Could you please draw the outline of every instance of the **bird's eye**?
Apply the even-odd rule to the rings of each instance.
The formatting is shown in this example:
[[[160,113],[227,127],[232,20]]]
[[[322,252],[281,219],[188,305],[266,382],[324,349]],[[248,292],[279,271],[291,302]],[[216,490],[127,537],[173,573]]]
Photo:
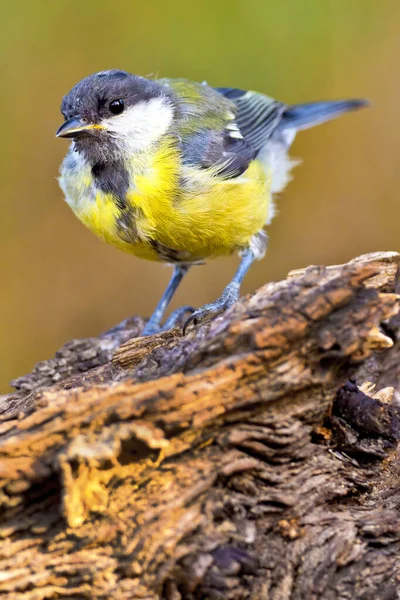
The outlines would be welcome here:
[[[123,112],[124,108],[124,101],[121,99],[111,101],[109,107],[111,113],[115,115],[121,114]]]

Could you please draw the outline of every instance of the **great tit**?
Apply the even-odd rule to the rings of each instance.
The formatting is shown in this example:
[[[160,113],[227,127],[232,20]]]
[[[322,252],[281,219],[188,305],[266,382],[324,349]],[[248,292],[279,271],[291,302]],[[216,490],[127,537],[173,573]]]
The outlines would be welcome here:
[[[81,81],[63,98],[61,109],[65,121],[57,131],[57,137],[71,138],[72,142],[61,167],[60,184],[67,202],[79,219],[101,239],[125,251],[150,260],[164,261],[174,266],[169,285],[144,329],[143,336],[171,327],[188,314],[184,327],[224,311],[238,299],[241,282],[253,261],[265,255],[267,239],[264,229],[274,215],[274,196],[286,186],[293,163],[287,152],[297,132],[366,105],[366,101],[358,99],[303,104],[288,106],[263,94],[234,88],[214,88],[205,83],[196,83],[183,79],[146,79],[121,70],[107,70],[90,75]],[[241,257],[239,268],[219,299],[196,310],[185,307],[175,311],[162,326],[163,316],[181,280],[190,267],[209,258],[232,254],[237,251]]]

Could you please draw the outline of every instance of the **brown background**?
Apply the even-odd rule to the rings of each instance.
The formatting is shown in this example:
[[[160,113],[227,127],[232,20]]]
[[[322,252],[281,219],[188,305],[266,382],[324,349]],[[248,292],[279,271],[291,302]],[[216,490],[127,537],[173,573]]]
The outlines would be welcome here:
[[[141,1],[77,0],[38,1],[18,0],[0,7],[0,56],[2,76],[0,104],[2,143],[1,175],[0,270],[1,279],[0,310],[0,391],[5,390],[10,379],[30,369],[35,361],[48,357],[67,339],[97,334],[131,314],[150,314],[168,279],[169,268],[135,259],[101,243],[76,220],[63,200],[55,177],[68,144],[53,137],[61,121],[59,106],[62,97],[80,78],[96,70],[119,67],[142,75],[181,76],[222,86],[234,86],[259,90],[289,103],[355,96],[368,97],[373,107],[299,135],[291,152],[304,160],[279,202],[279,216],[269,229],[270,249],[266,258],[252,269],[243,288],[248,292],[265,282],[282,277],[291,269],[313,263],[335,263],[365,252],[398,248],[400,221],[398,190],[400,175],[400,74],[398,69],[400,10],[399,0],[350,2],[346,0],[288,0],[280,3],[270,0]],[[173,304],[200,304],[217,296],[235,269],[237,259],[232,256],[192,270]]]

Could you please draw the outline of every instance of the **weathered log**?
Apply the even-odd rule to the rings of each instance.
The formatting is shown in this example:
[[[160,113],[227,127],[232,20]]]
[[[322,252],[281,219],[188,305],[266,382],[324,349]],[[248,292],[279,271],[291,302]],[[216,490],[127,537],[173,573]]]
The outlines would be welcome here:
[[[146,338],[137,337],[143,326],[141,318],[133,319],[98,338],[67,343],[52,360],[38,364],[32,373],[15,381],[15,393],[0,397],[0,500],[2,508],[0,527],[0,595],[11,599],[38,600],[50,598],[147,599],[274,599],[398,599],[400,580],[400,464],[397,443],[400,437],[400,337],[399,254],[378,252],[332,268],[314,267],[291,273],[285,281],[268,284],[216,319],[191,330],[184,338],[179,329]]]

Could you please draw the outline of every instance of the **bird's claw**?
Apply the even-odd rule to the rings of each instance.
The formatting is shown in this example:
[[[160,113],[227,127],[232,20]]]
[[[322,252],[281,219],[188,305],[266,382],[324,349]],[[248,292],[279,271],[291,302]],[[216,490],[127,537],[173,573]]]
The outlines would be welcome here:
[[[166,330],[171,329],[177,325],[181,324],[184,316],[189,313],[194,313],[195,311],[194,307],[190,306],[184,306],[179,308],[172,312],[165,322],[163,326],[162,330]]]
[[[183,317],[188,313],[192,313],[196,310],[190,306],[184,306],[179,308],[172,312],[163,325],[160,325],[156,323],[152,323],[150,319],[141,333],[142,336],[148,336],[156,334],[163,332],[173,328],[177,325],[181,324]]]
[[[185,335],[188,327],[192,322],[195,326],[209,317],[214,317],[230,308],[239,298],[239,285],[232,281],[225,289],[220,298],[213,302],[205,305],[194,311],[190,317],[185,322],[183,326],[183,335]]]

